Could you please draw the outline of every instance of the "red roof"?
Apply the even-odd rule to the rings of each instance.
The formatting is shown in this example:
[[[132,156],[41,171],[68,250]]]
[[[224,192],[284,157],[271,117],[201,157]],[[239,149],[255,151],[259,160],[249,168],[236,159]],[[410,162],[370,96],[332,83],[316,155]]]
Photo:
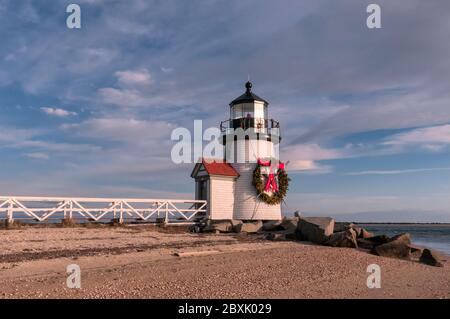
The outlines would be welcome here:
[[[239,173],[228,163],[215,159],[202,159],[202,163],[204,166],[206,170],[209,175],[218,175],[225,176],[238,177]]]

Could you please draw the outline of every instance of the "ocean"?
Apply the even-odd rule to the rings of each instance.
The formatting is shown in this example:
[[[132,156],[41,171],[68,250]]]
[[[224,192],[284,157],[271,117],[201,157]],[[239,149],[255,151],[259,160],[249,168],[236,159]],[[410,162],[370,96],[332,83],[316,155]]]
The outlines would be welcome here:
[[[409,233],[411,236],[412,243],[416,245],[425,247],[440,251],[450,256],[450,224],[358,224],[358,225],[377,235],[384,234],[390,236],[401,233]]]

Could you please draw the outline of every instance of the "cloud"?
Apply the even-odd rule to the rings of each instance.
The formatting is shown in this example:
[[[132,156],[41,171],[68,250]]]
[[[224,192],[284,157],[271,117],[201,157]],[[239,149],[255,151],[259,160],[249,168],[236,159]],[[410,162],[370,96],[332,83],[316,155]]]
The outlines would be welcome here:
[[[404,174],[417,173],[424,172],[445,171],[449,171],[450,169],[450,168],[420,168],[416,169],[412,169],[392,170],[371,170],[354,172],[350,172],[345,175],[349,175],[354,176],[371,175],[391,175]]]
[[[412,146],[416,145],[420,146],[425,149],[433,151],[439,151],[450,144],[450,125],[442,125],[423,128],[414,129],[407,132],[394,135],[390,137],[384,142],[382,144],[386,145],[401,146]]]
[[[98,92],[103,102],[109,104],[125,107],[135,107],[144,106],[147,104],[146,99],[141,93],[140,91],[132,89],[122,90],[124,89],[110,88],[101,88]]]
[[[117,77],[119,85],[125,87],[132,87],[146,85],[150,85],[152,81],[151,75],[147,69],[141,69],[143,70],[138,70],[134,71],[130,70],[122,71],[115,72],[115,76]]]
[[[161,67],[161,71],[165,73],[170,73],[174,71],[174,69],[169,67]]]
[[[288,169],[291,171],[308,172],[308,173],[321,174],[332,172],[332,167],[329,165],[320,164],[319,161],[337,159],[348,157],[349,155],[345,153],[345,150],[332,149],[324,148],[317,144],[301,144],[299,145],[295,145],[282,148],[281,156],[285,161],[289,161]]]
[[[78,114],[75,112],[68,111],[60,108],[46,107],[41,107],[40,109],[45,113],[49,115],[60,117],[64,117],[75,116]]]
[[[37,153],[26,153],[24,154],[25,156],[33,159],[48,160],[50,158],[48,154],[40,152],[35,152]]]
[[[158,143],[162,144],[170,139],[171,132],[176,126],[171,123],[163,121],[158,121],[142,120],[131,118],[113,118],[107,117],[105,118],[92,118],[77,124],[65,124],[60,127],[67,132],[72,132],[73,134],[105,142],[110,141],[119,141],[124,142],[127,147],[135,147],[140,144],[142,148],[147,147],[149,143],[153,143],[155,147]],[[141,149],[146,153],[151,152],[155,152],[155,149]]]
[[[19,129],[12,127],[0,126],[0,149],[4,148],[13,149],[26,149],[28,154],[39,153],[43,151],[54,151],[59,156],[63,156],[68,154],[92,152],[101,150],[101,147],[89,144],[77,143],[67,143],[50,141],[44,137],[49,133],[47,130],[37,129]],[[29,151],[33,149],[33,153]]]
[[[288,167],[289,172],[296,173],[322,174],[324,174],[332,172],[332,166],[327,165],[323,165],[311,160],[293,160],[295,161],[289,162]]]

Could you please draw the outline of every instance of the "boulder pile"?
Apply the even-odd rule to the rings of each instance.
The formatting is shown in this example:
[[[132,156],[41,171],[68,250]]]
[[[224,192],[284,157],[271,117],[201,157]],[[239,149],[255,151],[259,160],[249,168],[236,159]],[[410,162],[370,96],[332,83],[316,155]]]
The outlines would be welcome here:
[[[435,252],[428,249],[412,246],[409,233],[405,233],[390,237],[383,235],[375,235],[363,228],[351,223],[340,223],[329,217],[304,217],[297,216],[293,217],[285,217],[281,220],[277,221],[267,221],[215,220],[211,220],[205,219],[200,221],[190,229],[194,232],[233,233],[261,234],[266,240],[278,241],[295,240],[313,242],[311,243],[334,247],[357,248],[366,250],[373,254],[385,257],[398,258],[408,260],[416,260],[428,265],[442,267],[443,264]]]

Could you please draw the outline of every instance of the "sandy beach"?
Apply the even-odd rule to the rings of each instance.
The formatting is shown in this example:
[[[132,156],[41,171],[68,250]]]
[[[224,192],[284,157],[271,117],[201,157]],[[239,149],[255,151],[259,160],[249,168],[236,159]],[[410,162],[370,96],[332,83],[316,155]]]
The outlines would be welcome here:
[[[354,249],[318,246],[303,242],[269,242],[256,235],[216,234],[192,234],[178,230],[159,230],[153,227],[47,228],[26,227],[12,230],[0,230],[0,298],[7,298],[450,298],[450,262],[446,260],[443,268],[429,266],[415,262],[380,257]],[[66,285],[66,267],[70,264],[78,264],[81,269],[81,289],[69,289]],[[369,289],[366,285],[368,265],[376,263],[381,267],[381,289]]]

